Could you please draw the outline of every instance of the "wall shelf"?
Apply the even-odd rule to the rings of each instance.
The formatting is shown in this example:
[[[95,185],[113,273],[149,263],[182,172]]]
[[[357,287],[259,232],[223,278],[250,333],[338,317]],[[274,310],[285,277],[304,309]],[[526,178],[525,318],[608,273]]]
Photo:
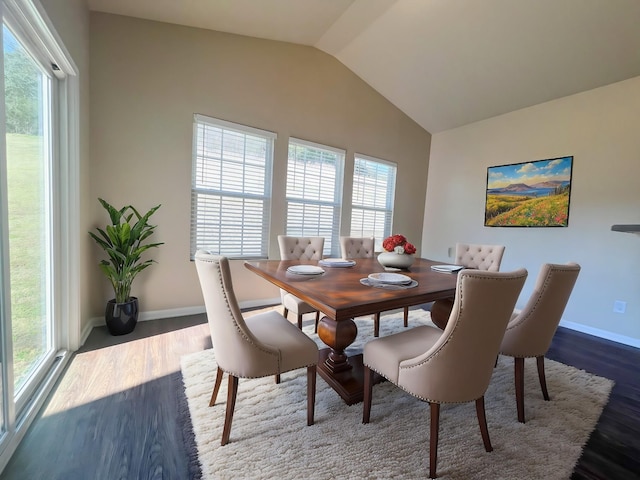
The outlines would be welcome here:
[[[612,225],[611,230],[620,232],[640,234],[640,224],[620,224],[616,225]]]

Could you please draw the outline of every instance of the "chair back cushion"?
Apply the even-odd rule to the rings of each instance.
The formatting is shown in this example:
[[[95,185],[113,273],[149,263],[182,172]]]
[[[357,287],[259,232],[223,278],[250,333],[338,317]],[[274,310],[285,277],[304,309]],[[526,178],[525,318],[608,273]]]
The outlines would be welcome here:
[[[247,326],[242,315],[236,299],[232,284],[228,261],[226,257],[211,254],[200,249],[195,256],[195,263],[204,299],[213,347],[218,365],[224,371],[243,378],[256,378],[279,372],[280,356],[280,351],[261,342],[255,337]]]
[[[278,235],[278,241],[281,260],[321,260],[323,257],[324,237],[298,237]]]
[[[456,243],[456,264],[475,269],[497,272],[499,270],[505,247],[501,245],[492,245],[472,244]]]
[[[534,290],[526,305],[521,312],[513,315],[507,327],[500,350],[503,354],[516,357],[535,357],[543,355],[547,352],[569,299],[581,268],[577,263],[570,263],[565,265],[559,264],[544,264],[541,268]]]
[[[341,254],[343,259],[366,258],[372,258],[374,254],[375,237],[340,237]]]
[[[419,398],[437,403],[452,402],[466,402],[475,400],[483,395],[490,381],[499,347],[507,324],[527,276],[527,272],[524,268],[513,272],[492,272],[464,269],[458,275],[456,293],[452,312],[448,324],[441,336],[427,352],[401,362],[398,385]]]

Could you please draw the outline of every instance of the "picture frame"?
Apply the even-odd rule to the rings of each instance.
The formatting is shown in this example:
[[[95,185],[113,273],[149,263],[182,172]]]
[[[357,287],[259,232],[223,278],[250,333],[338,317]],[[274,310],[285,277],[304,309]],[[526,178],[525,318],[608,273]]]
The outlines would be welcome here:
[[[573,155],[554,158],[488,167],[487,172],[485,207],[485,227],[568,227],[573,160]]]

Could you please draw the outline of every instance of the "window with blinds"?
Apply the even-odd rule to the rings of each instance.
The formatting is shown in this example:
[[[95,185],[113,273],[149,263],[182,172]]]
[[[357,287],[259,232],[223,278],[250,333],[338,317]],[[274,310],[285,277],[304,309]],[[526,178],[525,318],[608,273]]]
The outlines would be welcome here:
[[[323,256],[340,256],[339,240],[340,218],[345,151],[297,139],[290,138],[288,150],[288,159],[286,193],[287,207],[286,234],[290,236],[321,236],[325,238]]]
[[[382,251],[382,241],[391,234],[397,168],[396,164],[386,161],[365,156],[360,154],[356,154],[354,164],[353,192],[352,197],[351,236],[375,237],[375,251]]]
[[[271,184],[275,133],[269,132],[200,115],[194,115],[194,124],[191,217],[191,259],[198,249],[205,249],[230,258],[268,258],[268,238],[271,202]]]

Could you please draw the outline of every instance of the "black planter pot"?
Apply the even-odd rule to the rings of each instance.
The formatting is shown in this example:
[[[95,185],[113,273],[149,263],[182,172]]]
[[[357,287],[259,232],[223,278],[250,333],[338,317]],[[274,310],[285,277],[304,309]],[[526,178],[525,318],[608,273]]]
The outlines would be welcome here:
[[[137,297],[129,297],[129,302],[117,304],[115,299],[109,300],[107,303],[105,314],[106,325],[110,333],[115,336],[128,334],[134,330],[137,323],[138,315],[138,301]]]

